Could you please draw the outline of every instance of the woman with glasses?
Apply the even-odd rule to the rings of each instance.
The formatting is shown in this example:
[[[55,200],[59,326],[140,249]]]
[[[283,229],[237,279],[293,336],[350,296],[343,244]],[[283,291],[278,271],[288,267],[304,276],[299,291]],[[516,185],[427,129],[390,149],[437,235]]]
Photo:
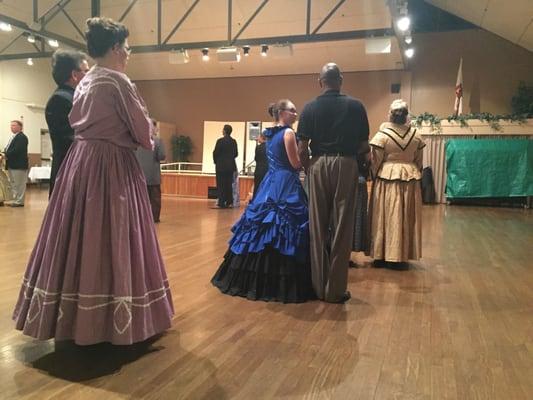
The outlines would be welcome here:
[[[16,328],[37,339],[73,340],[76,344],[87,345],[102,342],[124,345],[142,341],[170,327],[173,308],[168,282],[154,226],[144,177],[134,153],[136,147],[153,148],[150,137],[153,126],[140,94],[124,72],[129,55],[128,28],[107,18],[92,18],[87,21],[87,52],[97,63],[79,83],[74,94],[73,105],[69,118],[76,136],[61,169],[35,246],[29,261],[14,314]]]
[[[306,197],[299,179],[300,161],[298,157],[295,134],[291,127],[296,120],[297,114],[294,104],[289,100],[280,100],[269,107],[269,114],[274,118],[275,126],[264,131],[267,143],[268,170],[256,194],[237,223],[232,228],[233,236],[229,243],[229,248],[222,263],[212,279],[212,283],[224,293],[241,296],[251,300],[276,301],[287,303],[296,303],[315,298],[311,282],[309,255],[308,207]]]

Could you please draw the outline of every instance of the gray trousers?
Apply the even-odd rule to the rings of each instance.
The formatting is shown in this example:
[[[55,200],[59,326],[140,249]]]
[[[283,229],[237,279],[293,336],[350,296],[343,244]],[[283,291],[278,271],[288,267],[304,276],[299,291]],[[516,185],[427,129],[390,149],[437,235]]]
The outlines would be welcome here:
[[[12,188],[13,196],[13,202],[17,204],[24,204],[26,187],[28,172],[28,170],[24,170],[8,169],[8,173]]]
[[[309,203],[310,225],[310,249],[312,280],[314,289],[318,297],[322,300],[334,302],[341,300],[347,288],[348,270],[353,234],[355,198],[357,187],[358,168],[355,158],[338,156],[321,156],[311,165],[309,173]]]

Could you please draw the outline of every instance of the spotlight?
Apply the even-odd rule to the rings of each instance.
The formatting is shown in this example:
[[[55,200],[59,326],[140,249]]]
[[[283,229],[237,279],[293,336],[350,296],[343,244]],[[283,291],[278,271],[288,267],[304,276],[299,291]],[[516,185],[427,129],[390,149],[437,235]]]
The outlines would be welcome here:
[[[413,36],[409,35],[404,38],[406,39],[404,39],[406,44],[411,44],[412,42],[412,37]]]
[[[243,52],[245,57],[248,57],[250,53],[250,46],[243,46]]]
[[[269,49],[268,45],[262,45],[261,48],[261,56],[266,57],[267,55],[268,49]]]
[[[413,48],[409,48],[405,50],[405,56],[408,58],[412,58],[414,54],[414,50]]]
[[[48,44],[52,47],[56,48],[60,46],[59,45],[58,41],[53,39],[49,39],[48,42]]]
[[[27,37],[27,41],[30,43],[35,43],[36,41],[36,40],[35,36],[31,35],[30,35]]]
[[[403,16],[399,18],[397,22],[397,26],[400,31],[406,31],[409,29],[410,25],[410,18],[407,16]]]
[[[205,48],[201,50],[202,54],[202,60],[205,61],[209,61],[209,49],[207,48]]]
[[[33,60],[32,58],[28,58],[27,61],[27,65],[29,66],[33,66],[34,64]]]
[[[1,22],[0,23],[0,30],[6,32],[10,32],[12,31],[12,27],[9,23]]]

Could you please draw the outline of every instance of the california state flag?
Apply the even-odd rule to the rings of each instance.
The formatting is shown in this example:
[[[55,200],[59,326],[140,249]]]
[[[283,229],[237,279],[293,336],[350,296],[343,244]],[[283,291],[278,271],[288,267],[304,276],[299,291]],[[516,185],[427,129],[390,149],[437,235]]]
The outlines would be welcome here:
[[[461,57],[460,61],[457,77],[455,89],[455,93],[456,95],[455,100],[454,111],[455,115],[459,115],[462,114],[463,106],[463,86],[462,65],[463,61]]]

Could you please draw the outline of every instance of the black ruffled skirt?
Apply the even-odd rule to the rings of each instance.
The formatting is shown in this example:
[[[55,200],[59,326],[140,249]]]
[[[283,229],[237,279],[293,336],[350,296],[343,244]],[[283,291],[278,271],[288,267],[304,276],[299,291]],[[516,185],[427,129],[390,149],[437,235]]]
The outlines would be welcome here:
[[[229,250],[225,254],[224,259],[211,281],[213,285],[217,287],[225,294],[244,297],[250,300],[275,301],[286,303],[300,303],[317,298],[312,287],[310,267],[309,263],[301,263],[294,257],[284,255],[269,246],[260,252],[238,255]]]

